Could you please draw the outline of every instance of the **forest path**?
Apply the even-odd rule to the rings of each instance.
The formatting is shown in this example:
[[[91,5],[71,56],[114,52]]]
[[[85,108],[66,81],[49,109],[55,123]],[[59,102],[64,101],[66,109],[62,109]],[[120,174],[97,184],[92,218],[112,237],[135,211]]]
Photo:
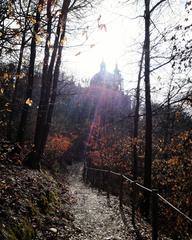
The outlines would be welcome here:
[[[79,231],[78,233],[70,238],[70,240],[124,240],[128,240],[137,239],[135,232],[130,219],[126,219],[128,224],[124,224],[122,219],[118,201],[118,198],[113,196],[110,197],[110,206],[107,202],[106,193],[98,193],[98,189],[94,189],[83,183],[82,176],[82,172],[83,166],[79,164],[75,164],[69,168],[69,180],[70,190],[75,199],[75,203],[73,205],[72,211],[74,215],[75,219],[74,223]]]

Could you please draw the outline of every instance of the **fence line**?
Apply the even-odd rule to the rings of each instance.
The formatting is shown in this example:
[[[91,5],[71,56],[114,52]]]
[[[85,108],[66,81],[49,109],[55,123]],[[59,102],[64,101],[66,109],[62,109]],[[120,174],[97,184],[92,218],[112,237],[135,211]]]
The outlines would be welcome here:
[[[89,170],[102,173],[107,173],[107,178],[109,181],[109,174],[112,174],[121,177],[120,181],[119,200],[120,207],[122,207],[123,201],[123,181],[125,180],[131,183],[132,187],[133,195],[133,199],[135,200],[136,192],[136,186],[145,191],[151,194],[151,198],[152,202],[151,206],[152,218],[152,240],[157,240],[158,238],[158,205],[159,199],[162,201],[181,215],[188,221],[192,224],[192,219],[172,204],[159,194],[157,189],[152,189],[148,188],[126,176],[120,173],[109,170],[96,168],[88,167],[84,166],[85,176],[84,176],[86,181],[87,181],[88,171]],[[135,201],[133,201],[132,202],[132,221],[134,225],[135,223]],[[101,185],[104,186],[104,176],[100,174],[99,182],[102,182]],[[109,200],[109,185],[107,188],[107,197]],[[95,183],[95,179],[93,179],[94,184]]]
[[[191,223],[192,223],[192,219],[190,218],[185,214],[181,211],[168,201],[159,194],[158,195],[158,196],[162,201],[168,205],[173,209],[183,216],[184,217]]]

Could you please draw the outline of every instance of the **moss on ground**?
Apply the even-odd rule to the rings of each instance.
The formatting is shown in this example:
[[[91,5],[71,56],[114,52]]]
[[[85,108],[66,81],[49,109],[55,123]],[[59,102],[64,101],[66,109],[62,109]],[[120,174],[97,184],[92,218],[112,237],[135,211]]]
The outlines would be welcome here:
[[[6,227],[2,226],[1,231],[1,232],[3,239],[8,240],[31,240],[35,238],[35,231],[32,226],[27,220],[28,219],[22,219],[21,222],[16,223]]]

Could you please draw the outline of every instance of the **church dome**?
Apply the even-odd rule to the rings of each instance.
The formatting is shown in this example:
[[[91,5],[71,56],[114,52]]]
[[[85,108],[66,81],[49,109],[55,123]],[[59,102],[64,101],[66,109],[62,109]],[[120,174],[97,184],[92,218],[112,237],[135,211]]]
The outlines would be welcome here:
[[[122,79],[120,73],[120,72],[117,67],[117,64],[113,74],[106,71],[106,65],[102,60],[102,63],[100,65],[100,71],[93,76],[90,82],[90,86],[93,87],[104,87],[109,88],[115,90],[121,90],[120,84],[121,84]]]

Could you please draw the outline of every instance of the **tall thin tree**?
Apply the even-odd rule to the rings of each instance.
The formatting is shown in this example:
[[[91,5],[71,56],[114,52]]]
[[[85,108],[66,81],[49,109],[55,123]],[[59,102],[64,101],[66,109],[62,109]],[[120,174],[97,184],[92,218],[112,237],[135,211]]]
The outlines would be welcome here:
[[[37,4],[36,11],[35,23],[34,26],[32,40],[31,39],[30,58],[29,64],[28,79],[26,93],[25,101],[24,102],[22,111],[21,118],[18,130],[17,137],[17,141],[22,142],[23,142],[24,138],[24,133],[26,129],[28,115],[30,104],[27,103],[31,101],[32,101],[33,84],[34,80],[34,72],[36,56],[36,47],[37,35],[39,31],[41,18],[41,12],[43,8],[42,5],[43,7],[44,0],[39,0],[39,3]]]
[[[59,74],[59,70],[61,59],[61,55],[63,47],[61,45],[64,39],[65,35],[65,31],[68,11],[71,0],[64,0],[62,7],[61,12],[57,26],[56,35],[54,42],[54,46],[50,61],[48,68],[46,67],[48,58],[49,50],[47,45],[45,50],[44,67],[45,65],[42,81],[42,87],[40,99],[40,103],[38,113],[34,141],[34,148],[27,162],[28,166],[39,169],[40,167],[40,162],[41,156],[43,152],[49,129],[49,127],[47,127],[48,119],[50,119],[50,115],[52,116],[52,113],[50,114],[51,108],[52,110],[53,105],[49,105],[50,100],[53,102],[53,98],[56,98],[56,94],[57,84]],[[51,21],[49,21],[50,28],[46,30],[48,30],[48,35],[50,37]],[[51,18],[50,13],[50,8],[48,12],[49,16],[49,20]],[[51,100],[50,98],[50,94],[52,90],[52,95]],[[51,89],[52,83],[53,85],[53,89]],[[53,70],[55,65],[55,71]]]
[[[136,180],[138,175],[138,154],[137,147],[136,143],[138,138],[139,124],[139,117],[140,99],[140,89],[141,81],[142,75],[141,77],[143,67],[144,51],[144,47],[143,47],[140,61],[139,66],[139,70],[137,84],[135,99],[135,107],[134,116],[133,137],[135,141],[133,147],[133,176],[134,180]]]
[[[16,72],[15,87],[13,90],[13,93],[11,103],[11,107],[10,105],[11,111],[9,117],[7,128],[7,137],[10,141],[12,138],[13,129],[12,128],[14,115],[17,96],[19,89],[19,83],[21,76],[21,72],[23,59],[24,51],[26,44],[26,38],[27,30],[29,22],[28,17],[29,12],[31,3],[31,0],[29,0],[27,7],[27,8],[24,18],[25,16],[24,23],[24,27],[22,32],[22,36],[20,49],[19,54],[19,58]]]
[[[151,53],[150,44],[151,42],[150,35],[151,13],[162,3],[167,0],[161,0],[158,2],[150,9],[150,5],[151,1],[149,0],[145,0],[145,12],[144,16],[145,24],[145,37],[144,43],[145,62],[144,71],[145,93],[145,109],[146,113],[145,124],[145,149],[144,170],[144,184],[147,188],[151,188],[151,184],[152,162],[152,116],[151,97],[150,76],[150,64],[151,56],[150,51]],[[150,196],[149,195],[146,191],[145,196],[144,213],[146,217],[149,215]]]

